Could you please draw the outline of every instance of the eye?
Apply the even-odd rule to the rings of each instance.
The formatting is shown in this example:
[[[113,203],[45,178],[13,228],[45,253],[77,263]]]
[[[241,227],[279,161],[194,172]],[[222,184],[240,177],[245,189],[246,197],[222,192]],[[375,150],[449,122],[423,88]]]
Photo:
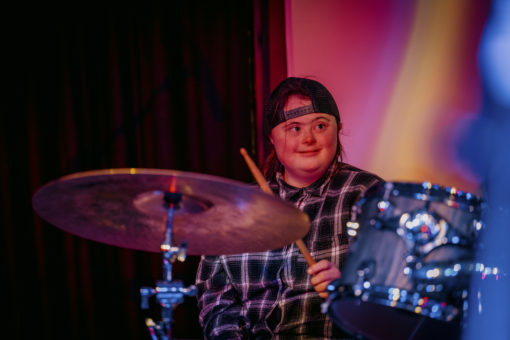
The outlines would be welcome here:
[[[300,131],[300,127],[297,125],[291,125],[287,127],[287,131],[294,132],[298,132]]]
[[[327,124],[323,122],[321,122],[317,124],[316,127],[318,130],[322,130],[326,128],[327,126]]]

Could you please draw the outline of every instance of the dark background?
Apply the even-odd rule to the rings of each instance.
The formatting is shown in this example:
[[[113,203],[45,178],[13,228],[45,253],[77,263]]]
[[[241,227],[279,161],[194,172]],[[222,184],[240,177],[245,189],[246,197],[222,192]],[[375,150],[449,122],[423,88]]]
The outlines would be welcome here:
[[[0,198],[2,289],[4,335],[11,333],[10,339],[149,339],[144,323],[145,315],[158,319],[158,308],[153,307],[146,313],[140,309],[139,288],[153,285],[162,278],[160,254],[118,248],[74,236],[43,221],[33,210],[31,200],[34,193],[43,185],[62,176],[88,170],[127,167],[169,169],[209,174],[252,183],[252,176],[239,153],[241,146],[260,159],[261,152],[256,121],[261,109],[260,104],[269,91],[270,29],[269,22],[275,18],[283,28],[283,1],[170,1],[163,5],[108,7],[82,3],[74,8],[21,4],[16,8],[4,8],[1,30],[2,52],[1,61],[2,89],[0,132]],[[173,331],[174,338],[202,338],[195,298],[188,297],[175,309]],[[194,283],[199,257],[190,255],[185,262],[173,265],[173,277],[187,285]],[[278,76],[286,74],[283,67],[276,70]]]

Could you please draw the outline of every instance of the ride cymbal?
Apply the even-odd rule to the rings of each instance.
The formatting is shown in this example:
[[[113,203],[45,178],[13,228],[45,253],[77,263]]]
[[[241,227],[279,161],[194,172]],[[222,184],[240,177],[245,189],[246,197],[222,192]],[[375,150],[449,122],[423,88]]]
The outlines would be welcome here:
[[[191,255],[216,255],[263,251],[282,247],[306,235],[310,226],[308,216],[289,203],[247,184],[214,176],[173,170],[131,168],[127,169],[110,169],[90,171],[68,175],[44,185],[33,196],[33,208],[45,221],[72,234],[95,241],[120,247],[159,253],[164,236],[168,214],[168,203],[164,202],[165,193],[172,192],[182,194],[182,198],[174,211],[172,230],[174,246],[186,240],[188,244],[187,253]]]

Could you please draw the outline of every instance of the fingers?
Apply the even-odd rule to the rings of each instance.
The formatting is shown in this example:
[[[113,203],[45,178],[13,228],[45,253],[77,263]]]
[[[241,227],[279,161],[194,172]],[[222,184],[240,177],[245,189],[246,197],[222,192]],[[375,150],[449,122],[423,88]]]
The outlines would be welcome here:
[[[320,297],[324,299],[328,298],[329,294],[330,293],[324,292],[318,292]]]
[[[340,272],[339,270],[335,268],[331,268],[331,269],[326,270],[319,273],[311,277],[310,282],[315,286],[316,286],[324,282],[328,283],[340,277]]]
[[[326,289],[330,282],[334,280],[335,279],[328,279],[330,280],[322,281],[319,283],[313,284],[313,281],[312,283],[314,286],[314,290],[320,294],[318,295],[322,298],[326,298],[330,295],[329,294],[326,290]]]
[[[315,290],[318,292],[325,292],[327,287],[329,283],[330,282],[321,282],[320,284],[314,285]]]
[[[330,282],[340,277],[341,274],[339,269],[332,263],[325,260],[323,260],[311,266],[308,270],[308,272],[312,277],[310,281],[314,287],[314,289],[318,292],[320,297],[325,298],[329,295],[326,291],[326,289]]]
[[[326,260],[322,260],[309,267],[307,271],[309,275],[314,275],[320,272],[328,269],[335,266],[332,263]]]
[[[311,282],[314,286],[318,284],[325,281],[330,281],[340,277],[340,272],[338,268],[332,263],[326,260],[322,260],[318,262],[307,269],[308,274],[312,275]]]

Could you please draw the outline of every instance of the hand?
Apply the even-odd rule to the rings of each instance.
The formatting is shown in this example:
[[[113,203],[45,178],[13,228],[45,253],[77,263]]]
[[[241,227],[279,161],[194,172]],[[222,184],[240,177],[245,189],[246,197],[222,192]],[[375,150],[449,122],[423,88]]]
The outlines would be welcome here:
[[[312,277],[310,281],[321,298],[326,298],[330,295],[326,292],[326,288],[330,282],[340,277],[341,273],[339,269],[332,263],[326,260],[322,260],[309,267],[307,271]]]

